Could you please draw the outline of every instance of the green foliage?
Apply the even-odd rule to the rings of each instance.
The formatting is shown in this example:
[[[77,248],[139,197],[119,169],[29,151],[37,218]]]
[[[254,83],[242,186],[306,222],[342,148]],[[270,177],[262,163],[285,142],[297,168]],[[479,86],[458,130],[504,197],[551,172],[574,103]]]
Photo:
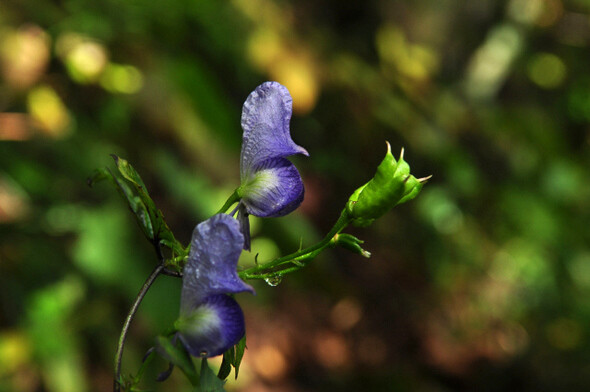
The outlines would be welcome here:
[[[171,341],[169,337],[159,336],[156,340],[157,343],[156,347],[156,351],[173,365],[179,368],[184,373],[191,383],[193,385],[199,385],[199,375],[196,371],[193,361],[191,357],[184,348],[184,346],[178,341],[175,345]]]
[[[226,351],[223,355],[222,361],[217,377],[222,380],[224,380],[229,376],[232,366],[235,370],[235,379],[238,379],[239,370],[244,354],[246,346],[246,335],[237,344]]]
[[[223,387],[224,381],[220,380],[210,368],[208,365],[206,358],[201,360],[200,379],[200,383],[199,388],[195,388],[193,392],[224,392],[225,390]]]
[[[107,179],[115,186],[134,214],[138,223],[144,234],[147,238],[156,248],[162,258],[160,247],[165,246],[171,250],[173,257],[166,263],[166,267],[172,266],[178,269],[179,266],[174,257],[187,255],[187,251],[176,239],[165,221],[162,213],[156,206],[154,202],[151,198],[143,181],[140,176],[132,166],[126,160],[115,155],[112,155],[117,167],[118,171],[122,178],[116,176],[108,169],[98,169],[95,173],[87,182],[91,186],[98,181]]]
[[[352,235],[344,233],[339,233],[334,236],[332,240],[332,244],[339,246],[352,252],[360,255],[364,257],[369,258],[371,254],[367,250],[362,249],[361,245],[365,242]]]

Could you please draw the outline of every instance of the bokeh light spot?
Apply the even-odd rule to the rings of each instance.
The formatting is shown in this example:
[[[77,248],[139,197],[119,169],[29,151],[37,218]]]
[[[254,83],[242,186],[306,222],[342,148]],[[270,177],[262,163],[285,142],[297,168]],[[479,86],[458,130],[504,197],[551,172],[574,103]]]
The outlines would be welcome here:
[[[530,242],[525,238],[516,238],[507,242],[497,253],[494,258],[493,263],[489,271],[490,275],[497,281],[515,288],[526,290],[528,294],[533,294],[528,297],[533,301],[540,294],[548,295],[555,282],[553,276],[549,262],[545,254],[535,244]]]
[[[0,335],[0,377],[5,376],[7,373],[12,372],[30,360],[31,352],[30,342],[25,334],[17,330],[4,330]]]
[[[261,70],[271,66],[274,61],[279,58],[282,51],[282,44],[281,39],[277,32],[269,28],[262,27],[258,29],[249,37],[247,45],[247,50],[250,61]]]
[[[36,88],[30,91],[27,98],[28,108],[30,114],[36,126],[50,136],[57,138],[65,137],[71,129],[70,125],[71,121],[69,113],[61,99],[52,87],[44,85]]]
[[[409,43],[401,30],[395,26],[388,25],[383,27],[377,32],[376,39],[376,44],[379,54],[384,62],[388,65],[393,65],[397,71],[410,78],[421,81],[428,79],[431,75],[437,71],[439,60],[437,54],[431,49],[423,45]]]
[[[504,24],[496,27],[490,31],[483,45],[478,48],[470,60],[467,71],[465,88],[469,96],[476,99],[486,99],[492,97],[498,91],[508,74],[511,66],[515,58],[522,48],[523,44],[523,38],[522,34],[515,26],[508,24]]]
[[[359,302],[354,298],[345,298],[336,303],[336,305],[331,309],[330,317],[332,324],[338,329],[343,330],[347,330],[355,326],[360,320],[362,316],[362,308]]]
[[[282,59],[278,63],[273,65],[269,70],[271,77],[287,87],[292,97],[294,112],[302,115],[310,111],[315,105],[318,93],[318,86],[312,62],[303,55],[293,55]]]
[[[88,37],[75,33],[64,33],[57,39],[56,46],[56,50],[58,54],[62,59],[71,78],[75,81],[82,84],[88,84],[98,81],[103,71],[108,63],[108,54],[106,48],[98,42]]]
[[[101,86],[110,92],[128,94],[133,94],[138,92],[143,85],[143,75],[137,68],[129,65],[122,65],[110,63],[105,68],[100,80]]]
[[[421,212],[426,219],[430,221],[436,230],[444,234],[451,234],[457,232],[463,225],[463,214],[452,199],[447,194],[443,189],[430,187],[419,199]]]
[[[287,370],[287,362],[282,352],[277,347],[270,345],[265,345],[252,351],[252,355],[251,358],[255,371],[262,377],[270,381],[275,381],[281,379],[285,374]]]
[[[39,27],[34,25],[27,25],[17,30],[9,31],[0,41],[0,63],[3,77],[11,86],[22,89],[28,88],[36,82],[41,76],[45,70],[49,59],[49,53],[50,39],[47,33]]]
[[[25,217],[30,212],[29,200],[25,190],[20,187],[15,181],[6,176],[0,176],[0,223],[7,223],[17,221]]]
[[[548,53],[539,53],[530,60],[528,64],[528,75],[531,80],[540,87],[547,89],[551,89],[559,87],[563,82],[566,76],[566,67],[563,61],[556,55]]]
[[[331,369],[340,368],[350,363],[350,352],[346,341],[342,335],[331,332],[319,332],[314,339],[314,344],[316,351],[318,361],[325,367]]]
[[[30,139],[32,132],[31,134],[30,120],[28,115],[21,113],[0,113],[0,140],[24,141]]]

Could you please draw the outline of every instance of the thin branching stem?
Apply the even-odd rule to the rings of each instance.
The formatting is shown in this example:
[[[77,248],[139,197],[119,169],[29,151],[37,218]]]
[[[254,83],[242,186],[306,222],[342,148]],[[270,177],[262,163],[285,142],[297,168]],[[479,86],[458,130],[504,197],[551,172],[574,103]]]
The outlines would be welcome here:
[[[269,274],[276,274],[278,271],[280,275],[283,275],[282,269],[277,270],[277,267],[287,263],[292,263],[301,260],[312,258],[318,254],[325,248],[329,246],[331,241],[335,235],[341,232],[350,222],[350,218],[345,209],[338,220],[328,234],[319,242],[309,247],[279,258],[273,260],[267,263],[258,265],[239,272],[240,277],[247,279],[263,279]],[[290,267],[284,270],[291,272],[301,267],[299,265],[294,267]]]
[[[122,328],[119,340],[115,357],[115,365],[114,392],[120,392],[121,384],[121,367],[123,351],[128,331],[131,323],[138,309],[140,304],[157,277],[160,275],[165,268],[163,263],[160,263],[151,273],[143,285],[129,311]]]

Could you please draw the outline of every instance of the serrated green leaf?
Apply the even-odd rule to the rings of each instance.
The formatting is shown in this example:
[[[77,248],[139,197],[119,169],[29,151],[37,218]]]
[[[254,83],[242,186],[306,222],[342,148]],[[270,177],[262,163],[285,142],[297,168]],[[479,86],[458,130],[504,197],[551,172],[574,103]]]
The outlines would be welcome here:
[[[129,207],[134,214],[145,236],[151,241],[153,241],[154,235],[154,231],[153,222],[147,207],[144,203],[141,197],[135,194],[132,188],[127,183],[111,174],[114,182],[117,187],[117,189],[121,195],[127,202]]]
[[[174,253],[178,255],[184,254],[184,248],[176,239],[166,223],[162,213],[156,206],[154,202],[151,198],[141,177],[128,161],[115,155],[112,155],[118,170],[123,178],[118,178],[107,169],[103,169],[97,170],[89,180],[90,184],[106,178],[111,180],[117,187],[118,191],[127,202],[130,208],[135,215],[138,222],[144,233],[150,242],[168,247]]]
[[[200,389],[196,389],[193,391],[208,392],[225,392],[225,389],[223,388],[224,382],[218,378],[208,365],[207,361],[206,359],[202,359],[200,375]]]
[[[182,345],[173,345],[169,338],[162,336],[158,336],[156,340],[157,342],[156,349],[159,354],[176,366],[184,373],[191,383],[193,385],[199,385],[199,376],[198,376],[191,357],[186,351]]]
[[[128,161],[113,154],[112,153],[113,160],[114,159],[116,164],[119,171],[123,176],[125,178],[129,181],[133,183],[137,186],[142,188],[147,195],[147,190],[143,181],[139,175],[136,171],[128,162]]]

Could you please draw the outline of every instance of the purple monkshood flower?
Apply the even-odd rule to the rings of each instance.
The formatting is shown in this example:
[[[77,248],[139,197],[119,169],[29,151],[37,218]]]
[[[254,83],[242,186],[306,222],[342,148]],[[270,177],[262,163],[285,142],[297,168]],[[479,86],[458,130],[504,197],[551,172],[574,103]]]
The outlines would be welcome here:
[[[289,124],[292,113],[292,99],[288,90],[278,82],[265,82],[256,88],[248,97],[243,106],[241,122],[243,130],[243,140],[240,161],[240,172],[241,184],[237,191],[241,199],[238,209],[238,215],[245,238],[244,249],[250,249],[248,215],[263,217],[277,217],[286,215],[296,209],[303,201],[304,189],[300,174],[294,165],[286,157],[296,154],[310,155],[304,148],[294,143],[290,135]]]
[[[243,245],[244,237],[240,230],[238,221],[229,215],[218,214],[197,225],[193,233],[190,252],[184,269],[180,308],[180,316],[175,325],[178,331],[178,335],[187,350],[191,355],[204,358],[220,355],[237,343],[245,335],[245,326],[243,313],[239,305],[230,295],[246,291],[254,293],[253,288],[238,277],[236,268]]]

